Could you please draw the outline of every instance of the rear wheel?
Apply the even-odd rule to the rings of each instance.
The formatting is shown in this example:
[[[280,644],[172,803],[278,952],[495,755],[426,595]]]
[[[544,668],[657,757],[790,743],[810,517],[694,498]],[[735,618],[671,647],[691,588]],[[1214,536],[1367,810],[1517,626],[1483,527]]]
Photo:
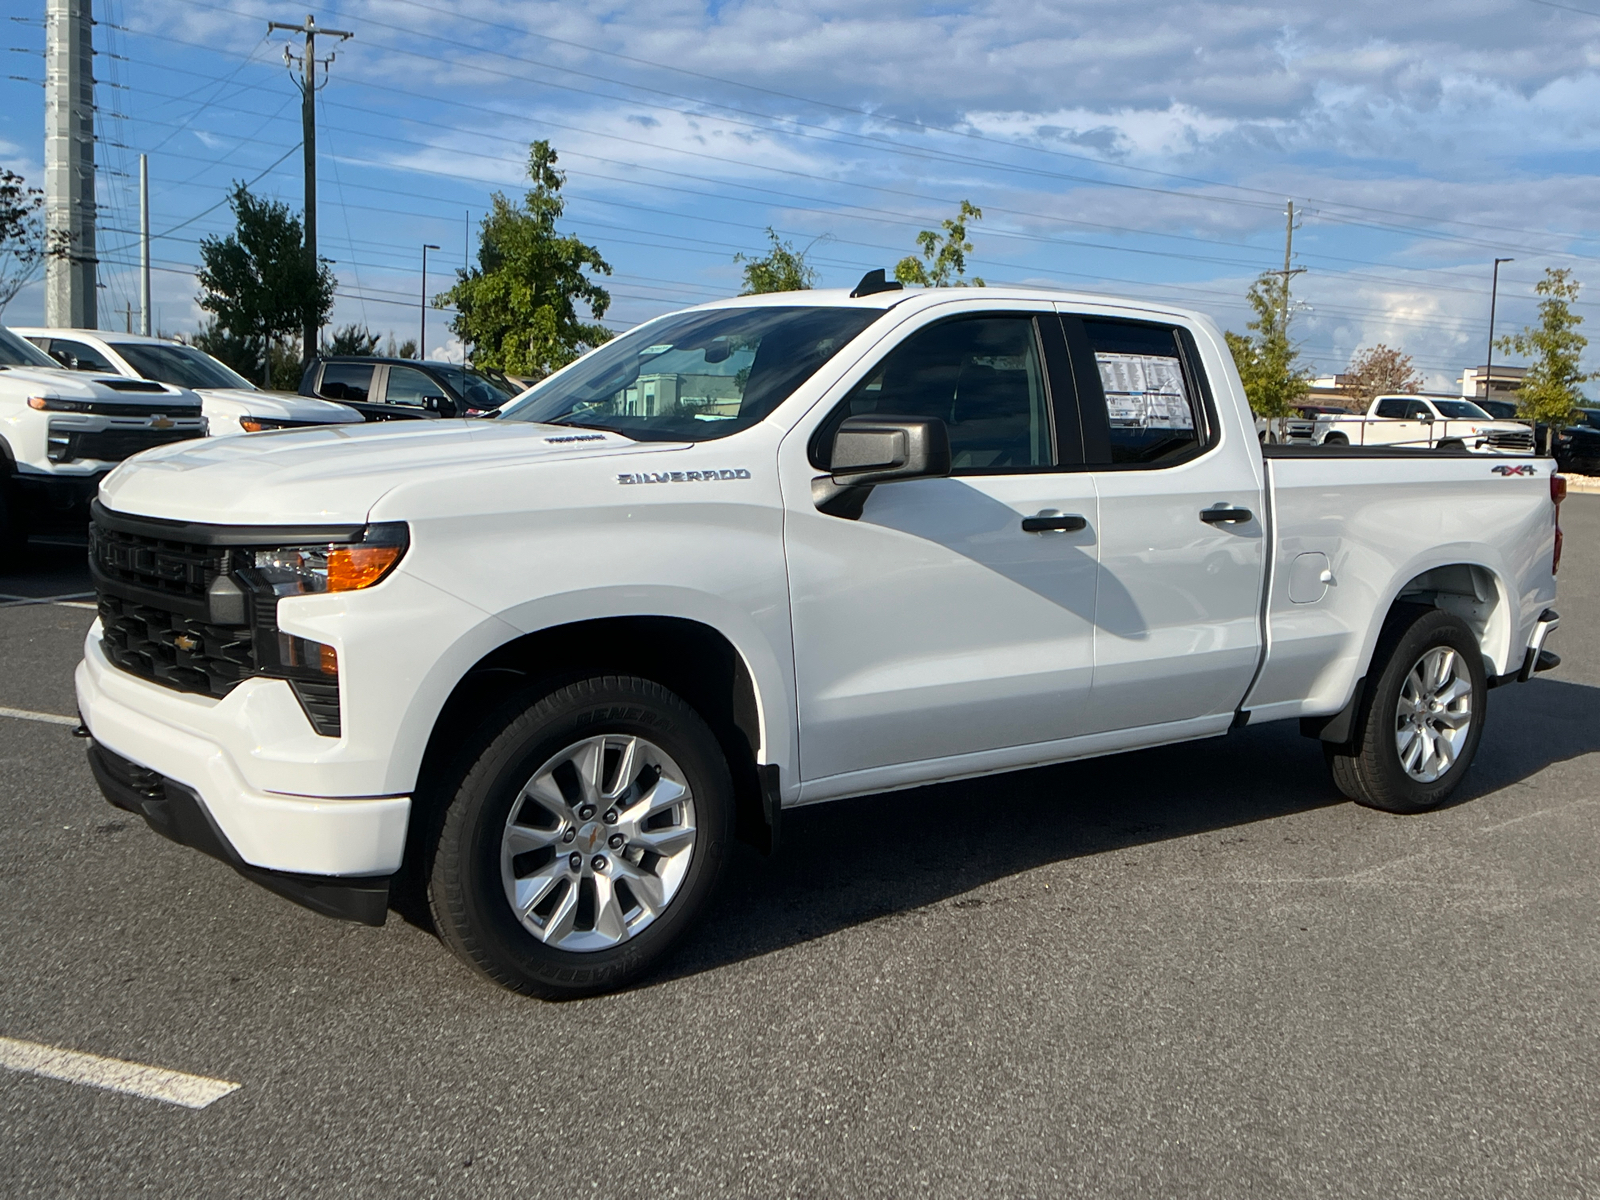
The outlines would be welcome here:
[[[1438,443],[1437,449],[1448,452],[1464,452],[1466,448],[1463,442],[1459,439],[1446,439]]]
[[[1388,652],[1381,672],[1370,689],[1355,745],[1326,751],[1333,780],[1342,793],[1361,804],[1395,813],[1417,813],[1438,806],[1454,791],[1469,768],[1481,737],[1486,708],[1487,683],[1480,650],[1473,631],[1457,616],[1429,608],[1379,645]]]
[[[694,918],[718,878],[731,832],[734,799],[728,767],[712,731],[683,700],[659,685],[639,678],[609,676],[586,679],[541,697],[527,696],[502,713],[495,731],[461,775],[433,845],[429,874],[429,904],[441,937],[458,955],[488,978],[518,991],[555,1000],[621,987],[653,966]]]

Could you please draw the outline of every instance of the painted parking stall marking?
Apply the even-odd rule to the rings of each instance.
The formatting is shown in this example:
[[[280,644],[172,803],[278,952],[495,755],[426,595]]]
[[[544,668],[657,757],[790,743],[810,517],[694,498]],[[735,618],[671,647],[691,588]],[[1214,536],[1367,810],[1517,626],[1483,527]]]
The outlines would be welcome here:
[[[9,718],[61,725],[76,728],[80,723],[77,717],[69,717],[56,714],[19,709],[0,706],[0,718]]]
[[[0,1066],[8,1070],[79,1084],[193,1109],[204,1108],[241,1087],[238,1083],[4,1037],[0,1037]]]

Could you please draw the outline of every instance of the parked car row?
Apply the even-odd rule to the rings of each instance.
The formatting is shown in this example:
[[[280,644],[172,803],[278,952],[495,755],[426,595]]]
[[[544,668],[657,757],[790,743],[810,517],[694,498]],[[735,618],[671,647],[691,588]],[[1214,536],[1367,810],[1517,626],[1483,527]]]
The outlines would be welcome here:
[[[172,441],[389,420],[490,416],[520,388],[510,380],[456,364],[395,359],[318,358],[309,365],[298,393],[263,390],[199,348],[157,338],[99,330],[0,327],[0,565],[32,534],[82,529],[100,480],[119,463],[137,452]]]

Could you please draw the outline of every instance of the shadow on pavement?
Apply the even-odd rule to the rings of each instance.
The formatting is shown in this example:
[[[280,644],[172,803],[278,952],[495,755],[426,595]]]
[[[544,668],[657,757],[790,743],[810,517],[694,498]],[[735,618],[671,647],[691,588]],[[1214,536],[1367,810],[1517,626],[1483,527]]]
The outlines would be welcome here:
[[[91,592],[87,563],[87,541],[82,538],[61,537],[37,538],[31,539],[21,556],[14,560],[0,559],[0,604],[13,597],[38,598],[82,595]]]
[[[823,936],[854,925],[949,900],[984,884],[1052,862],[1216,830],[1346,802],[1328,778],[1318,742],[1300,737],[1295,722],[1281,722],[1210,740],[787,811],[780,854],[767,860],[741,847],[706,915],[665,966],[640,986],[715,968]],[[1451,804],[1467,804],[1556,763],[1600,750],[1600,688],[1543,679],[1492,693],[1488,726],[1476,762]]]

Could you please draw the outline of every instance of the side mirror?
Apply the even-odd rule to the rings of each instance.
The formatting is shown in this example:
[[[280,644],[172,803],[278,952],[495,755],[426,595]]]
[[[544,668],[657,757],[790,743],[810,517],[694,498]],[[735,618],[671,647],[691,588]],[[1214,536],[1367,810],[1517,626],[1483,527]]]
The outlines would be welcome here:
[[[835,435],[830,460],[830,474],[818,477],[812,482],[814,503],[820,511],[847,519],[858,519],[873,485],[897,481],[948,476],[952,465],[947,429],[943,421],[935,418],[856,416],[845,419]]]
[[[1426,411],[1418,412],[1416,419],[1424,423],[1430,424],[1433,423],[1434,418],[1431,412]]]
[[[427,411],[443,418],[452,418],[459,415],[458,407],[455,401],[448,397],[436,395],[422,397],[422,407]]]

